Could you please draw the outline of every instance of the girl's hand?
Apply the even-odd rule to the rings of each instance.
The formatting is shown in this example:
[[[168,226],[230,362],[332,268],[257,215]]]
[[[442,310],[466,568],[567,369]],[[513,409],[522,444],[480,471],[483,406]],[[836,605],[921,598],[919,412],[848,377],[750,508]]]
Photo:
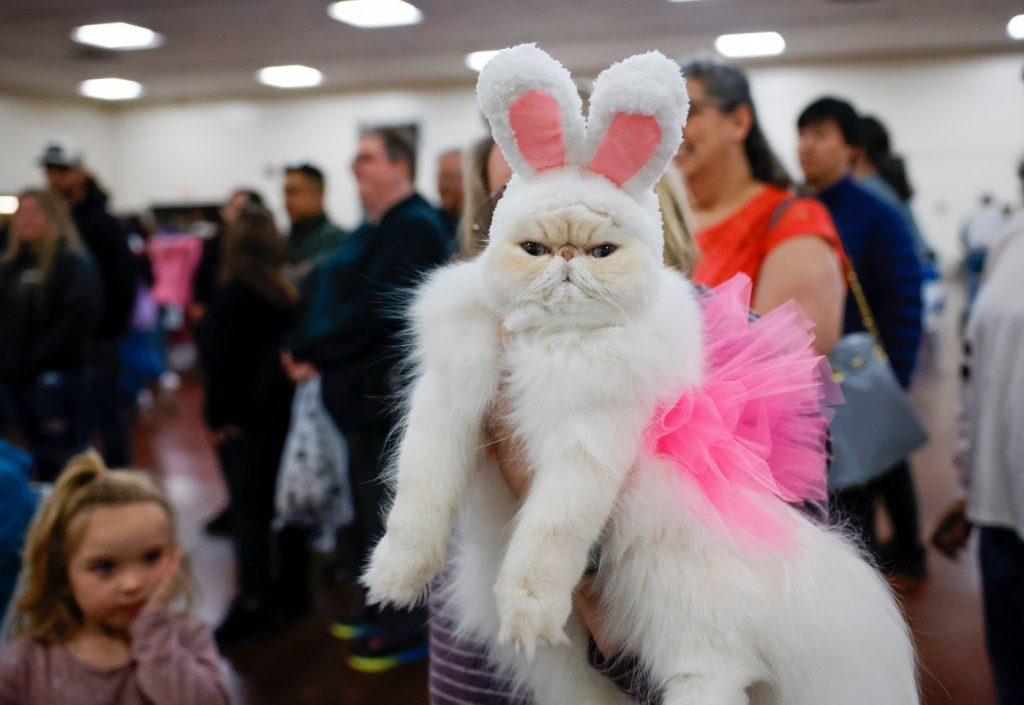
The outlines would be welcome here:
[[[166,558],[162,576],[156,587],[150,595],[143,608],[143,612],[155,611],[165,609],[170,603],[179,587],[181,577],[179,571],[183,556],[181,550],[175,550]]]

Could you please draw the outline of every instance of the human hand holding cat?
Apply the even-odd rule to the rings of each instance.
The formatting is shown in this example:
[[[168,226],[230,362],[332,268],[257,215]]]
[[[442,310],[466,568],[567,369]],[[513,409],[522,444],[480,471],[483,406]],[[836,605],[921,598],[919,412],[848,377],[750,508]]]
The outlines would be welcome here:
[[[512,430],[502,419],[502,412],[505,402],[503,397],[499,397],[495,412],[491,414],[487,424],[489,439],[489,451],[493,454],[500,469],[503,480],[515,496],[521,500],[530,489],[530,472],[512,436]],[[600,610],[600,595],[591,576],[584,576],[573,591],[572,602],[602,654],[607,658],[612,658],[619,650],[621,646],[608,634]]]

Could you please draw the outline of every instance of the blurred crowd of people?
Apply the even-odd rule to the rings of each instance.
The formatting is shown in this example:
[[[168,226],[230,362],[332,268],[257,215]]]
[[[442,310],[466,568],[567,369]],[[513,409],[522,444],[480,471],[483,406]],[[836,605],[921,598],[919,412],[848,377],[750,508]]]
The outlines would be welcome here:
[[[230,503],[206,528],[232,537],[237,564],[237,595],[214,637],[220,648],[273,636],[277,627],[310,610],[314,549],[329,546],[333,578],[350,582],[360,573],[382,528],[388,450],[399,422],[398,398],[403,388],[403,297],[429,270],[455,258],[474,258],[486,244],[490,218],[512,172],[490,137],[437,157],[438,206],[416,192],[418,147],[401,128],[365,129],[350,160],[364,220],[349,233],[324,212],[328,183],[320,166],[307,162],[288,164],[281,177],[290,230],[283,235],[258,191],[238,187],[223,203],[218,230],[186,253],[160,254],[128,235],[134,228],[110,214],[106,195],[72,142],[47,143],[39,160],[47,184],[19,193],[18,207],[0,241],[0,423],[8,440],[0,448],[0,611],[14,592],[22,540],[37,497],[24,481],[53,483],[75,455],[94,445],[109,468],[130,467],[138,391],[165,367],[152,292],[159,258],[172,258],[187,295],[182,314],[198,350],[206,426],[226,482]],[[753,309],[763,313],[794,299],[815,323],[815,349],[826,356],[846,333],[876,327],[893,372],[904,389],[911,384],[923,333],[924,291],[939,278],[937,258],[913,214],[910,178],[880,118],[860,114],[848,99],[828,95],[806,106],[795,123],[802,180],[789,176],[764,137],[746,76],[733,65],[698,59],[685,65],[691,109],[675,164],[658,185],[666,236],[665,263],[712,287],[743,271],[754,282]],[[970,500],[952,507],[935,541],[955,556],[973,522],[982,526],[982,568],[988,641],[1001,705],[1024,702],[1019,659],[1024,620],[1024,455],[1011,425],[1024,423],[1024,372],[1019,355],[1024,319],[1018,282],[1024,271],[1022,210],[1007,214],[988,196],[964,228],[965,266],[973,314],[966,328],[974,372],[968,385],[962,466]],[[465,694],[493,676],[479,659],[468,659],[443,632],[428,635],[428,608],[406,611],[371,607],[361,601],[327,627],[339,639],[355,640],[350,667],[372,673],[435,653],[434,702],[482,701]],[[315,521],[291,522],[279,515],[278,486],[286,446],[300,421],[293,416],[295,389],[316,383],[323,409],[344,442],[344,456],[324,462],[347,473],[336,491],[347,493],[355,518],[326,538]],[[832,515],[856,532],[881,569],[914,581],[928,573],[913,474],[905,458],[881,475],[830,496]],[[854,275],[874,315],[870,324],[847,291]],[[141,358],[157,357],[139,383],[126,382]],[[876,533],[878,511],[886,513],[892,530],[884,541]]]

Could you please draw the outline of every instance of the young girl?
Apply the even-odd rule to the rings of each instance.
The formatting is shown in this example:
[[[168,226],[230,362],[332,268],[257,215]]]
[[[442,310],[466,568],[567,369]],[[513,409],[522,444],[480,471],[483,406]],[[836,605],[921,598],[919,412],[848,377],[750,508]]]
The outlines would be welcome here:
[[[30,529],[25,554],[25,593],[16,605],[15,641],[0,658],[0,705],[72,704],[101,703],[108,705],[220,705],[230,702],[210,629],[188,615],[167,609],[186,589],[190,577],[175,537],[175,515],[166,497],[146,475],[135,471],[106,469],[95,450],[72,458]]]

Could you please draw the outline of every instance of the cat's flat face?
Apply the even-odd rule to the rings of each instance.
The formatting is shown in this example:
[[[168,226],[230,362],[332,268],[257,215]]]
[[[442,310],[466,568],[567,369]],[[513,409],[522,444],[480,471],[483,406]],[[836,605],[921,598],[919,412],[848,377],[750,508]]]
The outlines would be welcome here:
[[[641,239],[620,225],[610,216],[581,205],[572,205],[522,218],[513,226],[495,235],[488,248],[486,268],[488,284],[499,305],[506,313],[527,307],[552,315],[552,320],[566,318],[586,323],[613,323],[635,314],[644,308],[654,288],[660,263]]]

